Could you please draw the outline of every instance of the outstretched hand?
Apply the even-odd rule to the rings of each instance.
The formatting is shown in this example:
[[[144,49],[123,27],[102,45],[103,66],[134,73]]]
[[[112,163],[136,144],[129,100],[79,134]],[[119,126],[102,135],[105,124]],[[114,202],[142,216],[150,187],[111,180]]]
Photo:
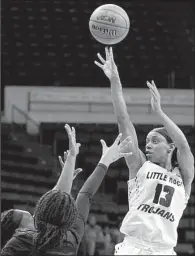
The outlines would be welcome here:
[[[110,79],[117,77],[118,78],[119,76],[117,67],[114,61],[113,52],[112,48],[111,46],[108,50],[108,47],[105,48],[106,60],[102,57],[100,53],[97,54],[98,57],[101,62],[101,63],[94,61],[95,64],[103,70],[106,76]]]
[[[153,80],[152,80],[151,84],[148,80],[146,83],[150,91],[151,95],[151,105],[154,112],[159,113],[161,110],[162,112],[161,105],[161,97],[159,92]]]
[[[109,165],[114,162],[123,157],[125,157],[129,156],[133,154],[132,152],[126,152],[130,149],[129,144],[131,144],[131,138],[130,136],[128,137],[120,143],[120,140],[122,136],[122,134],[120,133],[115,140],[113,144],[109,147],[107,146],[105,141],[104,140],[100,140],[100,141],[102,145],[102,156],[100,162],[102,163],[106,163],[104,164]]]
[[[61,166],[62,170],[63,169],[65,161],[66,161],[68,153],[69,153],[69,151],[68,149],[65,153],[64,151],[64,161],[63,161],[61,156],[58,156],[59,162]],[[73,181],[79,173],[83,171],[81,168],[76,168],[78,169],[74,170],[73,177]]]
[[[65,128],[66,130],[68,135],[69,141],[69,149],[68,154],[72,155],[70,156],[74,156],[76,157],[79,153],[79,149],[81,145],[81,144],[76,142],[76,134],[75,129],[73,126],[72,128],[67,124],[66,123]]]

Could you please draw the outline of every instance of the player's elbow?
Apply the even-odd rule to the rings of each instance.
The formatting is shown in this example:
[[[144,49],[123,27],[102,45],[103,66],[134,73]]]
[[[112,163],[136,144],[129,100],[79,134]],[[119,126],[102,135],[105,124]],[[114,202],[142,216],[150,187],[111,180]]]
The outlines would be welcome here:
[[[179,151],[183,151],[184,153],[184,151],[190,153],[191,153],[192,156],[191,150],[189,145],[188,142],[184,136],[184,138],[179,141],[180,142],[175,143],[176,146]]]

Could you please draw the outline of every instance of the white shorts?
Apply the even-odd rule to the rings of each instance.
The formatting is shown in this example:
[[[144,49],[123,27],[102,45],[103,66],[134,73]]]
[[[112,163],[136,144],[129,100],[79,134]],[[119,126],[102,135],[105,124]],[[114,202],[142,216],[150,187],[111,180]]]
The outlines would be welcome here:
[[[115,247],[115,251],[114,255],[177,255],[173,249],[158,249],[157,247],[155,248],[143,246],[139,244],[139,245],[134,243],[130,244],[128,244],[123,241],[123,242],[116,245]]]

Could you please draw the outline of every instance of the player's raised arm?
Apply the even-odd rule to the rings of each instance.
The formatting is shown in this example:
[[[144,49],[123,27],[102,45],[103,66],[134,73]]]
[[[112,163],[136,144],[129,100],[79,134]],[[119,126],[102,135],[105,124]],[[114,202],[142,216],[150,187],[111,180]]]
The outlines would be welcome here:
[[[76,157],[79,152],[80,143],[76,143],[76,136],[74,127],[70,128],[70,127],[67,123],[65,126],[68,136],[69,140],[69,148],[66,160],[63,166],[62,172],[57,182],[57,183],[53,189],[54,190],[60,190],[69,194],[70,194],[72,186],[73,178],[75,167]]]
[[[98,164],[93,172],[85,182],[78,194],[76,201],[76,205],[78,210],[79,215],[75,228],[79,243],[83,235],[84,231],[85,224],[87,220],[90,208],[91,202],[92,197],[94,196],[101,184],[107,172],[107,170],[112,163],[123,157],[127,156],[132,155],[132,152],[127,152],[130,148],[129,144],[131,144],[131,139],[132,138],[128,137],[123,141],[119,144],[122,134],[119,134],[112,146],[108,147],[107,146],[104,140],[101,140],[102,148],[102,155],[100,160]]]
[[[66,161],[67,157],[69,153],[69,150],[68,150],[64,152],[64,161],[61,156],[58,156],[59,162],[61,166],[62,170],[64,167],[64,165]],[[76,178],[79,173],[83,171],[82,168],[78,168],[74,170],[73,176],[73,180]]]
[[[181,173],[183,177],[184,186],[187,194],[190,195],[191,189],[191,184],[194,178],[194,158],[187,140],[185,136],[178,126],[164,113],[161,107],[161,98],[158,90],[153,80],[151,83],[147,81],[147,85],[150,91],[151,95],[151,105],[153,110],[157,115],[159,118],[161,123],[162,123],[169,134],[174,144],[177,149],[177,159]]]
[[[123,94],[122,87],[117,67],[114,61],[113,52],[112,53],[112,48],[108,49],[107,47],[105,48],[106,54],[106,60],[98,53],[98,57],[102,63],[101,65],[99,62],[95,61],[95,64],[101,68],[109,79],[111,84],[111,91],[114,110],[115,116],[116,116],[119,129],[119,132],[123,134],[122,139],[127,138],[125,137],[131,136],[132,140],[132,147],[133,155],[125,158],[130,171],[129,176],[130,174],[130,179],[134,178],[137,172],[142,165],[145,161],[145,157],[143,153],[139,148],[138,143],[137,135],[134,126],[131,121],[128,113],[127,108]]]

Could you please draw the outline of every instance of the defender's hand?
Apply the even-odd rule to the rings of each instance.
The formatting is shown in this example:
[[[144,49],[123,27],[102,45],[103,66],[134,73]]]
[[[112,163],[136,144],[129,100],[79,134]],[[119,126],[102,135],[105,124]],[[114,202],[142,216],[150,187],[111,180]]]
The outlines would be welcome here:
[[[58,156],[59,162],[61,166],[62,170],[63,169],[65,161],[66,161],[67,157],[67,156],[69,152],[67,151],[68,152],[64,152],[64,161],[63,161],[61,156]],[[76,168],[78,169],[74,170],[73,177],[73,181],[79,173],[83,171],[81,168]]]

